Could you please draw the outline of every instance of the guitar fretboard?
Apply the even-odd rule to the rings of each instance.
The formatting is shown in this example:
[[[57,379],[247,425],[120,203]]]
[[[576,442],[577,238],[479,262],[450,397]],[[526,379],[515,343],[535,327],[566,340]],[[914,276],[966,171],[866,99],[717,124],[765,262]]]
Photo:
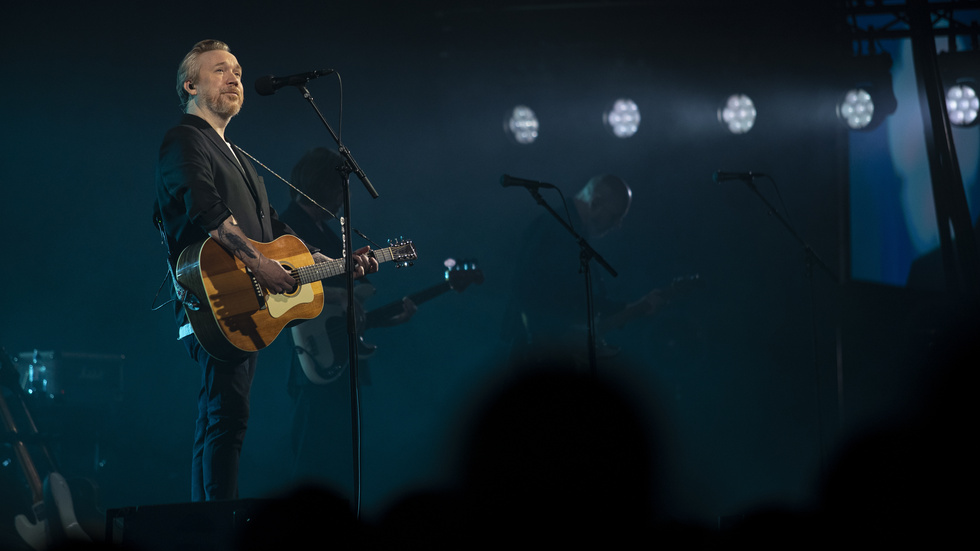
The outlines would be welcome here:
[[[298,268],[294,271],[301,285],[343,274],[345,270],[346,260],[341,258]],[[379,264],[395,260],[404,261],[414,260],[415,256],[413,246],[409,244],[389,247],[372,251],[368,254],[377,259]]]

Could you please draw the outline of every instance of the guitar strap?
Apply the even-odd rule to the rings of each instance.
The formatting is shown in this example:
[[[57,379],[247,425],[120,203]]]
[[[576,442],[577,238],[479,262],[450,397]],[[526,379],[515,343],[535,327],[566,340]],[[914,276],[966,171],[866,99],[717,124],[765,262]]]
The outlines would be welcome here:
[[[154,225],[157,227],[161,234],[162,241],[167,251],[167,264],[168,270],[175,292],[177,300],[183,305],[196,312],[200,307],[200,300],[186,288],[178,283],[174,270],[173,256],[170,244],[170,240],[165,231],[162,219],[159,210],[155,202],[153,219]]]
[[[301,196],[334,219],[339,221],[343,227],[344,220],[328,209],[319,204],[318,202],[296,186],[281,176],[266,165],[236,144],[229,144],[234,148],[262,167],[271,174],[284,183]],[[381,246],[357,229],[355,228],[348,229],[376,247],[374,248],[382,248]],[[312,247],[310,252],[317,252]]]

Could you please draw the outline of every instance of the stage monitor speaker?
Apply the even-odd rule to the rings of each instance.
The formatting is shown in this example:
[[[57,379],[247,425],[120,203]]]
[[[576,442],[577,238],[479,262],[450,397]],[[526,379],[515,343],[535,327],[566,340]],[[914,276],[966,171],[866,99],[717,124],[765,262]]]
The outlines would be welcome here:
[[[266,506],[268,500],[254,499],[233,500],[138,506],[110,509],[106,511],[106,540],[139,551],[172,551],[176,549],[183,551],[235,551],[238,542],[237,538],[251,516]]]

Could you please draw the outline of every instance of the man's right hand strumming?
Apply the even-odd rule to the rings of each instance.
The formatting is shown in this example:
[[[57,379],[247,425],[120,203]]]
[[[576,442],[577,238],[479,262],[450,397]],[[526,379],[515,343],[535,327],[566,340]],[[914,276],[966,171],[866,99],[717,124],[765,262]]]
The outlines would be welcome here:
[[[256,252],[259,256],[257,266],[249,268],[258,283],[267,291],[272,294],[279,294],[293,291],[296,287],[298,283],[291,273],[278,262]]]

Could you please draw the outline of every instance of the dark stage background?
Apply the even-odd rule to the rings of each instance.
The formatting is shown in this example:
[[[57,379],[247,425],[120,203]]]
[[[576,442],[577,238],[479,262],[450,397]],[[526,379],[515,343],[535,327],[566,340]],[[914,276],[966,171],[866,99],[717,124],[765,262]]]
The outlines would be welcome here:
[[[13,355],[35,350],[123,357],[124,387],[117,403],[43,405],[42,419],[58,434],[66,474],[97,479],[103,508],[188,500],[189,460],[199,374],[177,342],[170,309],[149,310],[166,271],[163,248],[149,218],[159,140],[180,117],[174,87],[176,64],[197,40],[214,37],[228,42],[245,69],[246,105],[227,130],[230,139],[285,176],[306,149],[331,142],[311,108],[292,87],[265,98],[251,91],[255,77],[333,67],[343,79],[343,140],[381,194],[375,201],[352,179],[354,226],[379,242],[401,235],[415,240],[420,257],[411,269],[382,268],[376,306],[441,281],[445,258],[475,258],[486,282],[424,304],[410,323],[368,335],[380,348],[371,364],[371,384],[362,387],[363,514],[374,515],[403,494],[450,478],[467,408],[499,374],[506,355],[500,332],[520,231],[542,210],[523,189],[499,186],[502,173],[554,183],[569,197],[594,174],[616,173],[634,188],[633,208],[622,230],[592,243],[621,274],[606,280],[615,298],[633,299],[677,276],[699,274],[707,285],[654,317],[609,337],[624,353],[605,373],[627,383],[646,415],[662,456],[658,500],[668,515],[701,520],[736,515],[770,502],[804,507],[813,499],[823,468],[846,436],[907,409],[917,370],[905,369],[910,305],[901,289],[847,283],[841,323],[837,282],[846,252],[847,137],[833,117],[837,91],[829,80],[847,43],[835,34],[843,23],[824,2],[645,2],[537,3],[534,8],[506,2],[365,3],[359,7],[284,1],[223,4],[38,3],[6,13],[0,34],[7,85],[2,88],[4,197],[0,202],[6,298],[0,325],[0,343]],[[290,486],[286,382],[289,348],[285,335],[261,355],[241,473],[242,497],[267,497]],[[828,265],[808,278],[803,249],[743,184],[711,182],[718,169],[772,174],[795,228]],[[716,123],[716,108],[736,90],[752,95],[760,112],[756,127],[748,135],[731,136]],[[637,136],[622,141],[603,129],[601,111],[624,95],[639,103],[643,119]],[[511,142],[502,131],[503,116],[518,102],[533,107],[542,123],[540,140],[527,147]],[[339,81],[331,75],[308,86],[331,125],[338,129]],[[287,187],[264,173],[274,207],[286,208]],[[768,180],[759,188],[782,208]]]

